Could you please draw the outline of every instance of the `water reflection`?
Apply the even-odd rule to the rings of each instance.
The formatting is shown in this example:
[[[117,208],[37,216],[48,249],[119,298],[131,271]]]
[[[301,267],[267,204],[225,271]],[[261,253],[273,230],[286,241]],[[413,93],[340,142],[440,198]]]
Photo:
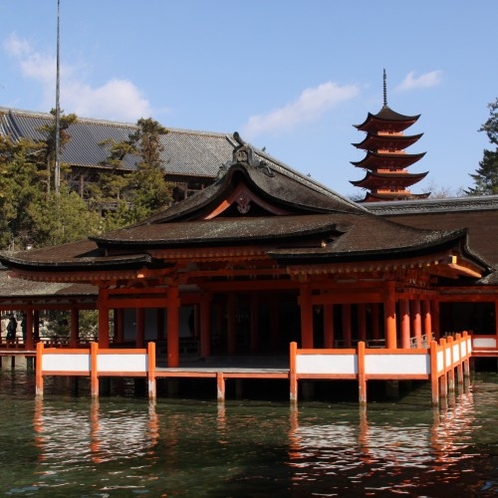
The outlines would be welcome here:
[[[373,404],[363,411],[354,405],[303,404],[296,409],[285,404],[263,404],[244,402],[222,404],[164,400],[156,401],[71,398],[39,400],[32,404],[32,444],[37,451],[32,472],[25,472],[25,487],[8,488],[9,493],[26,494],[49,489],[52,496],[135,496],[144,492],[151,496],[236,497],[271,496],[385,496],[401,494],[407,496],[494,496],[498,493],[497,456],[481,450],[496,443],[492,436],[498,411],[498,387],[493,383],[486,387],[481,383],[450,399],[447,405],[434,411],[428,404]],[[27,445],[17,447],[18,454],[30,451]]]
[[[98,400],[92,400],[88,414],[71,406],[64,408],[59,405],[44,404],[42,400],[37,400],[35,407],[34,426],[36,444],[40,451],[40,460],[44,462],[58,462],[62,461],[74,465],[89,460],[95,463],[103,463],[111,460],[127,458],[143,457],[154,455],[154,448],[157,444],[159,435],[158,428],[158,419],[154,403],[150,401],[148,409],[142,413],[135,411],[131,412],[124,408],[117,407],[100,414],[100,404]]]
[[[483,455],[477,452],[473,436],[476,429],[475,402],[472,391],[468,390],[454,398],[441,410],[427,411],[416,424],[414,415],[395,410],[368,412],[360,408],[357,420],[335,420],[331,423],[310,424],[305,421],[300,425],[298,412],[294,414],[291,423],[289,454],[289,465],[293,471],[293,480],[297,490],[313,482],[314,491],[320,496],[340,496],[341,491],[348,490],[348,495],[365,493],[375,496],[382,494],[419,494],[422,489],[431,490],[430,496],[449,496],[452,490],[478,492],[481,497],[484,491],[498,493],[498,484],[488,479],[485,486],[474,464],[476,459],[482,460]],[[465,479],[464,473],[472,474]]]

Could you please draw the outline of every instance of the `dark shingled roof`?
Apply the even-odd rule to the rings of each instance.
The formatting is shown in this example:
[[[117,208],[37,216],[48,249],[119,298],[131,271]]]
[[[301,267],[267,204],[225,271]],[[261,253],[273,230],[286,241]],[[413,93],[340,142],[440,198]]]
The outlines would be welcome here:
[[[214,133],[168,128],[169,133],[160,137],[164,148],[162,157],[167,173],[173,176],[194,176],[212,179],[217,176],[219,168],[231,158],[234,143],[229,135],[222,133]],[[131,124],[83,118],[78,117],[77,122],[69,126],[67,132],[71,138],[62,150],[61,160],[69,165],[88,168],[101,168],[109,153],[109,145],[98,145],[107,140],[123,141],[128,139],[129,135],[137,130],[137,126]],[[45,139],[39,128],[54,121],[50,113],[38,113],[0,107],[0,135],[8,136],[13,139],[28,138],[39,140]],[[132,170],[136,168],[137,158],[129,155],[123,161],[124,169]]]
[[[455,198],[380,202],[362,205],[369,211],[385,218],[418,228],[452,230],[467,228],[469,235],[469,245],[476,251],[493,264],[498,267],[498,195],[475,197],[471,196]]]

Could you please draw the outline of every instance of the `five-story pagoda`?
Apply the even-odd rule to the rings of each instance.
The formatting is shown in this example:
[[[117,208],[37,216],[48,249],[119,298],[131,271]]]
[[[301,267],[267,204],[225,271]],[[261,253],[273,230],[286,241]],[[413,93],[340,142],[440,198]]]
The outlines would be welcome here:
[[[423,199],[428,197],[431,193],[413,194],[408,188],[423,179],[428,173],[408,173],[408,168],[422,158],[426,153],[406,154],[405,149],[417,142],[423,134],[405,135],[404,131],[410,127],[419,119],[420,115],[408,116],[397,113],[387,105],[386,74],[384,69],[383,78],[383,108],[376,114],[369,113],[366,119],[361,125],[354,125],[358,130],[366,132],[366,137],[362,142],[352,145],[367,152],[365,156],[361,161],[351,163],[355,166],[366,170],[366,175],[362,180],[350,182],[355,186],[368,190],[365,197],[361,202],[373,202],[395,200]]]

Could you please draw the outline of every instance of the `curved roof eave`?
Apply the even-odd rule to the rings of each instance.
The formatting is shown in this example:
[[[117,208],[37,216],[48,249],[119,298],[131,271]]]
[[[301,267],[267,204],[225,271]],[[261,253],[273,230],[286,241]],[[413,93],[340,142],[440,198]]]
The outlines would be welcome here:
[[[359,130],[365,131],[368,127],[368,125],[374,121],[384,122],[386,123],[390,122],[394,122],[405,123],[404,129],[408,127],[420,118],[420,114],[411,116],[398,113],[392,110],[388,105],[384,105],[378,113],[374,114],[368,112],[367,117],[363,123],[353,126]]]
[[[56,273],[72,271],[86,270],[90,267],[97,270],[129,270],[142,268],[143,266],[152,263],[152,258],[146,254],[140,254],[117,258],[115,257],[91,258],[74,258],[73,260],[49,261],[36,261],[2,256],[0,259],[2,263],[15,270],[20,269],[28,271],[40,271],[44,272],[48,271]]]
[[[493,266],[480,255],[470,250],[467,243],[467,229],[460,229],[441,235],[438,240],[426,241],[415,245],[386,248],[368,251],[353,251],[337,253],[328,249],[327,247],[323,248],[319,251],[311,251],[307,249],[297,249],[291,250],[281,249],[270,251],[267,254],[284,264],[301,262],[309,264],[316,262],[323,263],[327,260],[332,263],[344,262],[393,260],[393,256],[400,258],[408,258],[446,251],[452,248],[458,248],[463,256],[484,271],[490,271]]]

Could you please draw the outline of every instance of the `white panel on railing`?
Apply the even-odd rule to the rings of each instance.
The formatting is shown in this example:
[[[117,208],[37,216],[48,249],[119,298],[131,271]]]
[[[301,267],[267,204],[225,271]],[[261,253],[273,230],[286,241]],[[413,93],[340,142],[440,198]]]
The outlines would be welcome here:
[[[112,372],[135,373],[139,373],[147,372],[147,354],[117,354],[98,354],[97,359],[97,372]]]
[[[296,361],[296,370],[298,374],[357,374],[357,357],[353,354],[342,354],[326,355],[322,354],[304,355],[297,354]]]
[[[445,356],[444,355],[444,351],[438,351],[437,354],[437,371],[440,372],[444,370],[444,360]]]
[[[454,344],[453,347],[453,361],[457,363],[460,362],[461,357],[460,354],[460,348],[459,344]]]
[[[80,354],[56,354],[44,353],[42,357],[42,371],[61,372],[80,372],[84,373],[90,371],[90,356],[88,353]]]
[[[452,365],[451,348],[446,347],[445,350],[445,356],[446,366],[450,366]]]
[[[488,348],[495,349],[496,347],[496,338],[492,337],[488,338],[473,338],[472,344],[474,348]]]
[[[379,355],[367,355],[365,357],[365,373],[368,375],[376,374],[381,375],[399,375],[403,374],[408,375],[428,375],[430,372],[430,355],[426,354],[411,354],[407,355],[399,354]]]

